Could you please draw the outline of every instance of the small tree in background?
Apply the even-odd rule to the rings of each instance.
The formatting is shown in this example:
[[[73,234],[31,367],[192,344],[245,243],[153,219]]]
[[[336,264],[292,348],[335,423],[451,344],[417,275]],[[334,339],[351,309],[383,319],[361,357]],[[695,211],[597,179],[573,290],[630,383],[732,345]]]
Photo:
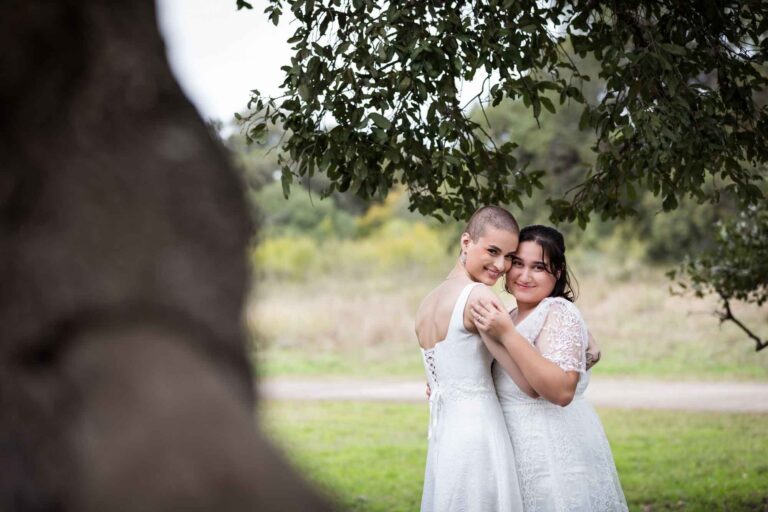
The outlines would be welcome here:
[[[762,306],[768,299],[768,210],[751,205],[736,218],[719,224],[715,247],[704,254],[686,261],[677,272],[670,272],[670,278],[679,277],[682,291],[690,291],[700,298],[708,294],[716,294],[719,298],[721,306],[719,313],[721,321],[732,321],[754,340],[756,352],[768,347],[768,340],[755,333],[734,316],[731,306],[732,300],[738,300]]]

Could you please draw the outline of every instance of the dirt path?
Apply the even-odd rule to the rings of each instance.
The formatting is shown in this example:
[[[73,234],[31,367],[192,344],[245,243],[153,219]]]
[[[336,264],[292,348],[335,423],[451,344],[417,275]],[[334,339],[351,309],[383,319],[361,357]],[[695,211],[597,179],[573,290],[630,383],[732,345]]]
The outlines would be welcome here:
[[[768,383],[743,382],[663,381],[593,377],[586,395],[595,407],[635,409],[656,409],[737,412],[768,412]],[[425,384],[423,380],[369,380],[349,378],[274,378],[260,381],[260,393],[264,399],[289,400],[327,400],[380,401],[425,403]]]

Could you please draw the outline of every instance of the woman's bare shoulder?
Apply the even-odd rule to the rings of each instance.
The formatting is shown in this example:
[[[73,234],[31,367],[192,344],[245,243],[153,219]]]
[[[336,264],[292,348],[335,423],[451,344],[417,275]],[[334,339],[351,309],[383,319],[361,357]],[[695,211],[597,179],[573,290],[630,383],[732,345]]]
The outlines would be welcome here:
[[[459,280],[447,280],[441,283],[426,295],[418,307],[415,317],[415,329],[419,339],[430,339],[434,337],[442,339],[444,333],[447,329],[448,322],[453,311],[456,301],[462,290],[469,282],[463,282]],[[442,334],[435,336],[435,332]]]
[[[468,304],[484,300],[498,301],[500,299],[498,297],[491,287],[481,283],[480,283],[472,289],[469,295],[468,300]]]

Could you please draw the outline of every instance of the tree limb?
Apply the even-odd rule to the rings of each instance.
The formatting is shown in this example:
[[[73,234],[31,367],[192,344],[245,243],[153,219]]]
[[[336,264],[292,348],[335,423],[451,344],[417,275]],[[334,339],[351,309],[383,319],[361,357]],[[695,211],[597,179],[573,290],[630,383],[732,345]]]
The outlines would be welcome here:
[[[759,352],[760,351],[768,346],[768,339],[763,340],[733,315],[728,298],[726,298],[721,292],[720,296],[725,310],[724,312],[719,312],[720,322],[731,321],[734,323],[751,338],[755,341],[755,351]]]

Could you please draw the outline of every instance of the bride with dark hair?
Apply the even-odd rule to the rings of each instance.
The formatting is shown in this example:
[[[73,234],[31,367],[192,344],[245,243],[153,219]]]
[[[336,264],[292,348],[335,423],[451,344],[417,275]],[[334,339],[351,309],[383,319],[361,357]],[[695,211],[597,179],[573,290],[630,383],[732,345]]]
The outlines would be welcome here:
[[[589,340],[587,327],[579,311],[573,303],[574,298],[565,256],[565,244],[562,235],[555,228],[535,225],[521,229],[518,246],[505,280],[505,289],[516,298],[517,307],[508,313],[498,300],[482,300],[472,304],[474,321],[495,361],[493,371],[494,383],[514,450],[519,483],[525,512],[626,511],[627,506],[620,484],[608,441],[598,416],[583,394],[589,382],[587,351]]]

